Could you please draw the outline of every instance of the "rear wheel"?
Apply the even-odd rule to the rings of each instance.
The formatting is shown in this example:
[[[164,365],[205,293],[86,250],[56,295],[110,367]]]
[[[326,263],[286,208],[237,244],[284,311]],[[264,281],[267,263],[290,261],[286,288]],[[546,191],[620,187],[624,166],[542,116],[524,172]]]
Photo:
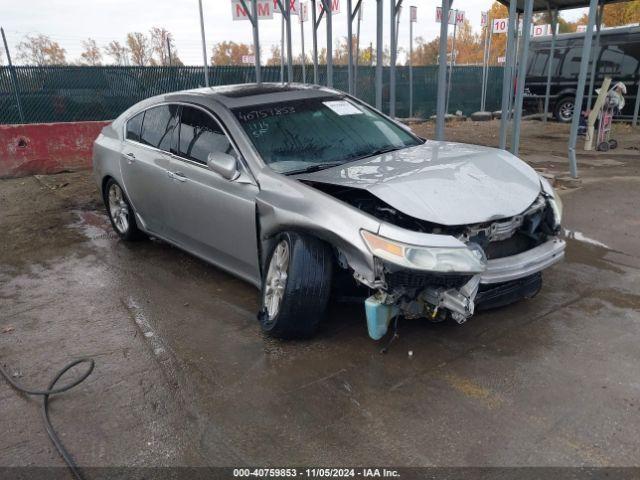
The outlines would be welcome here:
[[[117,234],[124,240],[135,240],[142,237],[142,233],[137,226],[133,210],[123,190],[117,182],[113,179],[109,179],[105,186],[104,195],[104,200],[111,223]]]
[[[573,97],[563,97],[556,103],[554,111],[554,115],[559,122],[563,123],[567,123],[571,122],[573,115],[575,105],[575,101]]]
[[[262,329],[270,335],[282,338],[308,337],[314,333],[323,317],[329,300],[332,274],[332,252],[328,246],[315,238],[291,232],[285,232],[278,236],[268,258],[267,269],[263,277],[262,290],[262,306],[259,316]]]

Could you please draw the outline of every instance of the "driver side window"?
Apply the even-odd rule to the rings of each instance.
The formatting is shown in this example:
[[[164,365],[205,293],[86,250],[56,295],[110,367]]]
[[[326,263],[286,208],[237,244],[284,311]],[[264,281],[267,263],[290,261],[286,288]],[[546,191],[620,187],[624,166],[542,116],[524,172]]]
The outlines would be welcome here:
[[[202,110],[193,107],[183,106],[181,114],[179,140],[178,145],[179,155],[183,157],[201,164],[206,165],[209,153],[216,152],[221,152],[230,154],[235,156],[235,152],[233,147],[228,138],[213,117]]]

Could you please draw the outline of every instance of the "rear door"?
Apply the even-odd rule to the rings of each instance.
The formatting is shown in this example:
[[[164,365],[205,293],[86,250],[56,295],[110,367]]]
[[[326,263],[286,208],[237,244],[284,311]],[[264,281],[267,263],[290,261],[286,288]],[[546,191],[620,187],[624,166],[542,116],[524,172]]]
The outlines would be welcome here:
[[[238,180],[228,180],[207,168],[207,155],[212,152],[223,152],[235,156],[239,161],[239,166],[244,169],[243,163],[231,140],[218,121],[209,112],[194,106],[182,105],[178,132],[177,155],[173,157],[171,164],[173,186],[170,201],[170,236],[187,249],[252,282],[259,278],[255,201],[258,189],[246,169]]]
[[[175,129],[178,119],[178,105],[163,104],[150,108],[128,120],[126,130],[127,139],[124,143],[120,165],[126,193],[145,230],[161,234],[165,233],[169,189],[172,187],[171,180],[168,176],[171,158],[171,151],[177,140]]]

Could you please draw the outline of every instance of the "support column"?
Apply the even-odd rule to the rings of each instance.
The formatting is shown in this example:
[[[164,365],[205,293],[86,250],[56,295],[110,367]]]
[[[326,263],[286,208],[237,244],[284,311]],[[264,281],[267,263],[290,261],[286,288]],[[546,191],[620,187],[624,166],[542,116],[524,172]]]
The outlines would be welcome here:
[[[591,66],[589,83],[588,94],[587,108],[591,109],[593,96],[596,72],[596,68],[600,54],[600,44],[601,24],[603,16],[604,5],[601,0],[600,1],[601,3],[597,11],[596,24],[596,33],[594,46],[592,47],[591,60]]]
[[[572,118],[568,149],[571,176],[576,179],[578,175],[577,166],[576,151],[577,135],[582,108],[588,67],[591,50],[598,0],[590,0],[589,11],[589,18],[587,28],[585,33],[582,56],[580,64],[580,69],[574,109],[574,113]]]
[[[203,15],[202,0],[199,0],[199,11],[200,21],[201,35],[202,49],[204,70],[205,86],[210,86],[209,79],[209,73],[208,68],[207,53],[205,36],[205,32]],[[246,12],[246,6],[244,6]]]
[[[523,23],[522,46],[518,67],[517,83],[514,103],[515,107],[511,147],[511,153],[517,156],[519,151],[521,125],[523,110],[523,99],[526,71],[528,64],[528,55],[531,32],[533,5],[533,0],[525,0],[525,9]]]
[[[445,119],[447,76],[447,46],[448,24],[450,5],[450,0],[442,0],[442,10],[440,34],[439,57],[437,95],[436,120],[436,128],[435,132],[436,140],[444,141]]]
[[[376,107],[378,110],[382,110],[382,93],[383,51],[383,0],[376,0],[377,3],[376,8],[376,60],[375,81],[376,89],[375,87]],[[442,0],[447,1],[449,0]]]
[[[552,76],[555,72],[552,71],[554,60],[557,36],[558,14],[558,9],[551,10],[550,4],[547,3],[551,23],[552,37],[549,58],[547,64],[547,80],[545,93],[544,110],[543,122],[546,124],[549,110],[550,91]]]
[[[353,19],[352,14],[352,0],[347,0],[347,37],[348,59],[348,93],[353,95],[353,54],[352,23]]]
[[[393,118],[395,117],[396,89],[396,67],[395,69],[396,55],[396,0],[390,0],[390,58],[389,81],[389,116]]]
[[[507,37],[507,46],[505,56],[505,64],[504,68],[501,105],[501,120],[499,134],[499,148],[506,149],[507,128],[509,119],[510,101],[511,91],[513,88],[513,67],[512,63],[515,46],[517,39],[517,27],[516,23],[517,11],[517,2],[510,0],[509,11],[509,17]]]
[[[322,0],[325,8],[326,23],[327,61],[327,87],[332,88],[333,86],[333,61],[332,54],[333,56],[332,45],[332,21],[331,4],[331,0]]]
[[[317,31],[321,17],[317,19],[316,0],[311,0],[312,14],[312,39],[313,73],[313,83],[317,85],[319,83],[318,74],[318,58],[317,35]]]

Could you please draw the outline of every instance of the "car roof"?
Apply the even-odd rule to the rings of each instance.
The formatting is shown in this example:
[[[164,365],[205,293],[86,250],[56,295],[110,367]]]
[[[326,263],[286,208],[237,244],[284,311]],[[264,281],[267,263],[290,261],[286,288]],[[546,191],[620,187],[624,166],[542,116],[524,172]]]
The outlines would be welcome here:
[[[176,100],[187,97],[197,97],[201,101],[208,99],[215,100],[229,108],[234,108],[281,102],[282,101],[344,95],[343,93],[323,86],[294,83],[249,83],[241,84],[201,88],[176,92],[164,96],[166,101]]]

